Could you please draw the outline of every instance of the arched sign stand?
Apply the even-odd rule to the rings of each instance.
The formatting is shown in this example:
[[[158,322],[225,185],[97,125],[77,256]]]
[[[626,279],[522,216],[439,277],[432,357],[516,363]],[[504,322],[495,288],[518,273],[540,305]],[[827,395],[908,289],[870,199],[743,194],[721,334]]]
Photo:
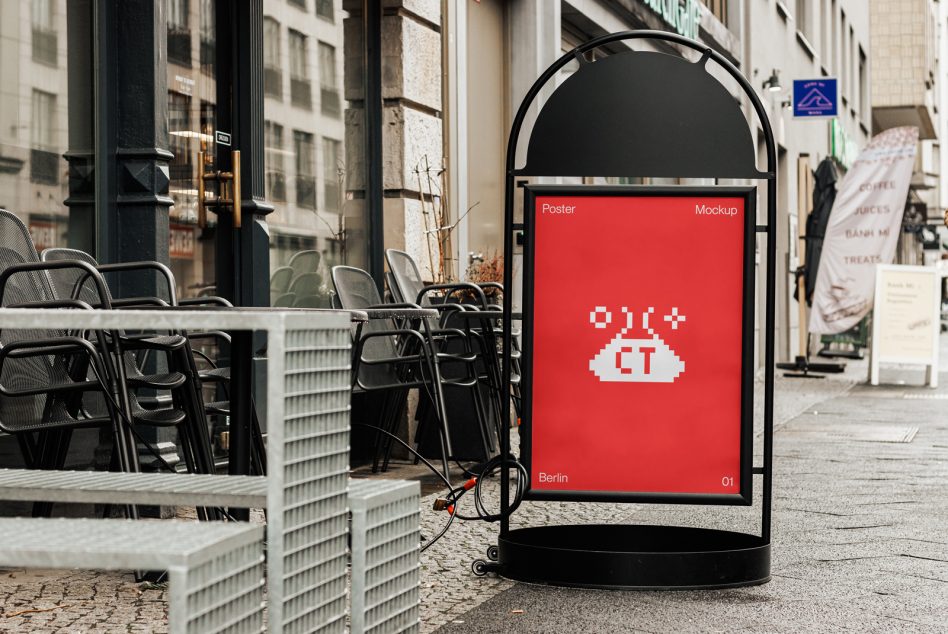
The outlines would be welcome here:
[[[514,119],[507,147],[505,215],[505,288],[512,289],[514,234],[523,231],[524,257],[521,458],[530,476],[526,500],[624,501],[752,506],[752,482],[761,476],[761,534],[667,526],[603,525],[510,527],[510,469],[501,469],[501,529],[497,546],[487,549],[494,562],[475,561],[476,572],[494,571],[513,580],[574,586],[630,588],[715,588],[764,583],[770,579],[775,283],[776,156],[774,136],[764,108],[747,79],[728,60],[701,43],[660,30],[609,34],[579,46],[556,61],[530,88]],[[524,222],[516,223],[514,205],[518,176],[719,178],[767,181],[766,225],[756,225],[756,187],[695,187],[524,185]],[[766,340],[762,464],[753,465],[753,417],[755,245],[757,233],[766,233],[766,310],[761,331]],[[758,171],[750,125],[734,97],[707,69],[712,62],[736,81],[753,105],[766,142],[767,172]],[[697,63],[665,53],[624,51],[590,62],[585,53],[610,43],[635,39],[663,40],[700,52]],[[515,156],[525,117],[543,87],[573,59],[580,68],[555,89],[541,109],[528,140],[525,166],[517,169]],[[511,351],[512,293],[506,293],[503,309],[504,350]],[[510,457],[510,404],[507,400],[500,454]],[[664,255],[645,260],[653,243],[663,243]],[[511,356],[505,355],[503,381],[510,386]],[[678,242],[679,257],[671,255],[669,240]]]

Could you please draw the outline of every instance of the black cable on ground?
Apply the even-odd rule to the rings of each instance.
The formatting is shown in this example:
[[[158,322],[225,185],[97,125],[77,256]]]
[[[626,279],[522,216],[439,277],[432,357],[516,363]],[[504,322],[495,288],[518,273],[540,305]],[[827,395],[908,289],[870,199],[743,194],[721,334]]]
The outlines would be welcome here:
[[[496,456],[481,465],[479,474],[472,477],[459,487],[452,487],[449,480],[435,467],[417,451],[396,435],[375,425],[353,422],[351,425],[373,429],[392,438],[416,457],[443,482],[448,491],[447,495],[435,501],[434,510],[438,511],[443,510],[449,512],[449,518],[440,531],[430,539],[421,538],[425,542],[421,549],[422,553],[442,537],[449,529],[455,518],[462,520],[496,522],[513,513],[521,504],[529,476],[524,466],[509,454],[506,464],[517,471],[516,488],[512,503],[506,513],[489,513],[483,500],[481,484],[485,478],[491,477],[502,468],[503,462],[502,456]],[[462,515],[458,512],[460,499],[470,490],[474,490],[474,501],[477,515]]]

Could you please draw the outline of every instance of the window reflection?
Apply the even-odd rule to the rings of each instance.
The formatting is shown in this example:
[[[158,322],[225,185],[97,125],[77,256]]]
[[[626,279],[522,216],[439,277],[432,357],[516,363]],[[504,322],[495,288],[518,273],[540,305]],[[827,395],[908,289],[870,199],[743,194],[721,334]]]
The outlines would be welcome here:
[[[0,43],[0,207],[13,212],[26,224],[38,249],[71,246],[68,241],[68,209],[63,203],[69,196],[68,166],[64,157],[69,147],[67,32],[67,4],[65,0],[6,0],[0,3],[0,24],[15,28],[5,28]],[[74,147],[78,151],[91,153],[91,147]],[[90,42],[76,41],[75,46],[88,46]],[[88,16],[77,16],[85,20],[88,25]]]
[[[365,242],[348,228],[361,225],[362,201],[347,198],[346,139],[342,97],[343,22],[347,17],[332,0],[316,0],[315,4],[283,0],[264,0],[265,142],[267,197],[276,209],[270,216],[271,304],[283,306],[330,306],[330,267],[344,263],[364,267]],[[353,114],[349,130],[362,129]],[[288,85],[282,84],[283,76],[288,75]]]

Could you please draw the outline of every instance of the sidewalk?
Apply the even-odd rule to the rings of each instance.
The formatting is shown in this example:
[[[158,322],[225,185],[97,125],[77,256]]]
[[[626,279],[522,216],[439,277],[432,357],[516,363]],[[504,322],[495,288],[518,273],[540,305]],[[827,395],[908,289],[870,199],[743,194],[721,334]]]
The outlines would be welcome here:
[[[469,567],[496,540],[497,526],[479,522],[456,522],[444,538],[422,555],[422,630],[448,632],[840,632],[948,632],[948,372],[941,373],[939,390],[921,389],[922,371],[885,369],[881,378],[891,384],[874,388],[865,385],[866,362],[849,362],[846,373],[818,380],[777,378],[775,402],[775,466],[773,580],[764,586],[716,592],[621,592],[570,590],[514,583],[494,576],[476,578]],[[129,574],[82,571],[4,571],[0,571],[0,632],[167,632],[165,589],[137,585]],[[512,526],[561,523],[624,522],[696,525],[752,531],[758,528],[760,509],[574,503],[525,503],[513,518]],[[436,493],[422,500],[423,534],[433,535],[441,528],[446,514],[430,511]],[[942,369],[948,371],[948,336],[942,336]],[[755,399],[761,404],[763,386],[759,382]]]
[[[483,557],[483,549],[496,534],[496,528],[473,523],[453,529],[449,543],[434,546],[440,557],[425,556],[424,618],[426,631],[459,632],[833,632],[948,632],[948,337],[942,336],[942,370],[939,390],[922,388],[922,371],[889,368],[882,371],[883,387],[865,386],[866,362],[850,362],[846,374],[824,379],[789,379],[777,376],[772,581],[762,586],[722,591],[684,592],[625,592],[566,589],[515,583],[493,577],[476,579],[469,571],[470,560]],[[615,522],[694,525],[752,531],[759,528],[759,509],[632,505],[524,503],[512,524]],[[436,525],[427,514],[429,533]]]

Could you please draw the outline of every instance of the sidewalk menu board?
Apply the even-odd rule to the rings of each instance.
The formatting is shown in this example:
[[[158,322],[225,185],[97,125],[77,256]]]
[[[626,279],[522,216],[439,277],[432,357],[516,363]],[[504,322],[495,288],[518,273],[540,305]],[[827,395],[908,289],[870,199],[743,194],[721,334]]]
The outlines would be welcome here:
[[[523,423],[521,427],[521,457],[531,475],[527,498],[750,504],[751,492],[755,189],[726,187],[527,186],[525,196]]]
[[[931,387],[937,387],[940,316],[940,272],[934,267],[899,265],[877,265],[871,348],[870,383],[876,386],[879,382],[879,363],[914,364],[928,366],[926,381]]]

